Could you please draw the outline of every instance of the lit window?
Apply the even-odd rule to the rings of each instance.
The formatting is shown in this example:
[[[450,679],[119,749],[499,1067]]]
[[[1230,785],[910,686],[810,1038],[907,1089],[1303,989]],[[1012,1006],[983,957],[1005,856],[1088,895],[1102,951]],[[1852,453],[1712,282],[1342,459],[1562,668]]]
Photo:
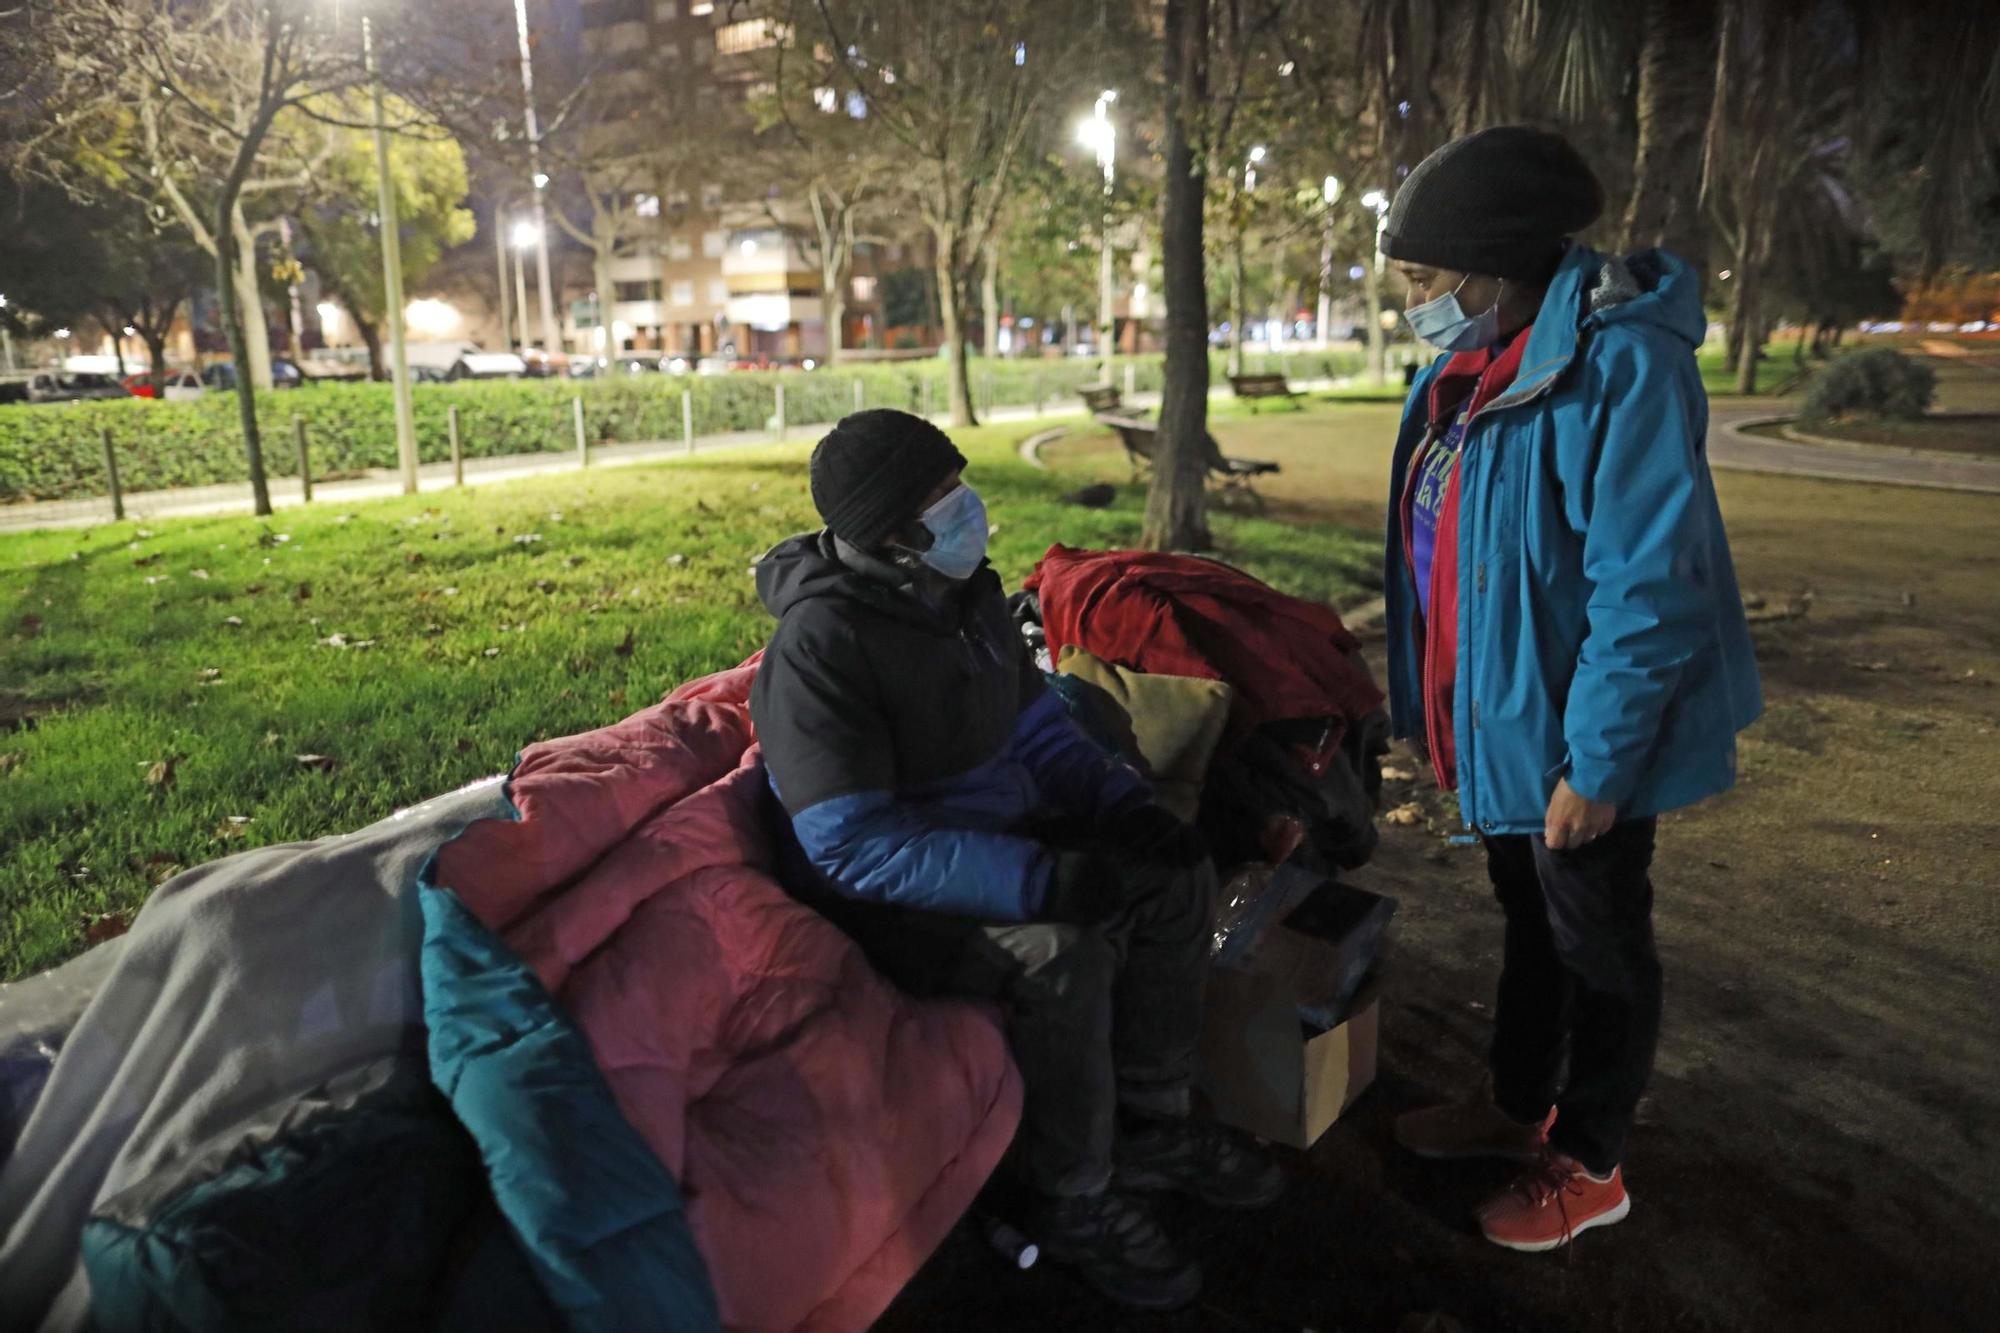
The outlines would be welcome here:
[[[776,45],[786,36],[785,25],[773,22],[767,18],[752,18],[724,25],[716,30],[716,50],[724,54],[740,54]]]
[[[713,210],[721,206],[723,195],[723,187],[718,183],[709,183],[702,186],[700,195],[702,208],[706,210]]]
[[[670,290],[670,303],[675,306],[683,307],[692,305],[694,300],[694,287],[692,281],[684,280],[673,281]]]
[[[727,238],[726,233],[720,230],[712,230],[704,233],[702,239],[702,253],[707,258],[721,258],[726,247]]]
[[[814,89],[814,102],[820,111],[830,113],[835,111],[839,108],[840,101],[837,90],[829,86],[823,86]]]
[[[677,235],[669,238],[667,251],[669,260],[685,261],[692,258],[692,243],[684,236]]]
[[[714,7],[712,0],[690,0],[688,7],[688,13],[690,17],[700,17],[712,14]]]
[[[856,301],[865,303],[873,300],[875,295],[877,280],[874,276],[858,275],[852,279],[852,287],[853,297]]]
[[[709,301],[716,305],[726,304],[729,299],[729,292],[726,280],[719,278],[709,280]]]
[[[643,218],[656,218],[660,215],[661,205],[660,197],[656,194],[641,193],[634,196],[633,207],[636,215]]]

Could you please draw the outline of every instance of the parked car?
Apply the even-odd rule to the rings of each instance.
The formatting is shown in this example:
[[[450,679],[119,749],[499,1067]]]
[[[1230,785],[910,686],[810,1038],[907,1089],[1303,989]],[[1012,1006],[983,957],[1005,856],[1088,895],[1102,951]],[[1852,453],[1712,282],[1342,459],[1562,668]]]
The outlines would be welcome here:
[[[29,402],[62,402],[89,399],[113,399],[131,396],[125,386],[112,375],[91,372],[75,373],[44,371],[33,375],[28,383],[27,396]]]
[[[666,369],[666,360],[658,353],[624,353],[610,359],[609,372],[618,375],[632,375],[658,373]]]
[[[201,397],[206,390],[200,378],[191,371],[169,371],[157,392],[150,371],[129,375],[122,383],[131,396],[150,399],[160,397],[168,401],[182,401]]]
[[[202,371],[200,378],[206,388],[233,391],[236,387],[236,372],[233,362],[212,363]],[[271,363],[273,386],[279,389],[294,389],[304,384],[307,380],[297,365],[289,360],[274,358]]]
[[[559,351],[552,353],[543,349],[530,347],[522,349],[519,354],[524,364],[527,377],[543,378],[566,377],[571,373],[571,363],[566,354]]]

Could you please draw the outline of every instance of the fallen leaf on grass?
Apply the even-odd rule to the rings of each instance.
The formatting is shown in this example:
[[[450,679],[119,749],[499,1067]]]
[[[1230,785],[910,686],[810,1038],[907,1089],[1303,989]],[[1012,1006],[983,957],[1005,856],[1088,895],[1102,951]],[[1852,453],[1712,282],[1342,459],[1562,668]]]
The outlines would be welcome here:
[[[170,580],[171,575],[149,576],[144,579],[145,584],[149,586],[153,586]]]
[[[258,583],[255,583],[244,586],[243,592],[247,595],[253,595],[261,593],[265,590],[265,585]]]
[[[226,840],[238,839],[247,835],[248,831],[247,826],[251,821],[251,816],[230,815],[225,817],[216,827],[215,833],[218,838]]]
[[[304,583],[299,583],[293,594],[294,599],[298,601],[308,600],[313,596],[310,584]]]
[[[1385,813],[1382,818],[1384,823],[1400,826],[1413,826],[1423,823],[1425,818],[1423,807],[1419,803],[1411,802],[1394,808]]]
[[[162,557],[163,553],[156,552],[136,558],[133,562],[136,567],[148,567],[157,563]]]
[[[621,657],[630,657],[634,649],[635,632],[633,628],[628,627],[622,640],[613,650],[615,654]]]
[[[683,554],[677,553],[670,556],[667,562],[670,566],[677,567],[684,566],[687,562],[687,557]]]
[[[241,628],[244,623],[241,617],[232,615],[226,618],[221,622],[223,626],[233,628]]]
[[[484,656],[490,658],[500,656],[501,648],[497,647],[490,647],[484,650]]]
[[[522,545],[540,543],[543,539],[539,533],[515,534],[511,539],[515,544]]]
[[[537,579],[531,586],[536,590],[543,593],[548,593],[553,590],[554,585],[552,581],[547,579]]]
[[[375,646],[375,639],[350,639],[343,633],[337,632],[317,641],[317,645],[341,649],[361,650]]]
[[[455,743],[455,749],[460,753],[470,753],[475,747],[475,742],[468,738],[461,737]]]
[[[147,767],[145,781],[148,786],[166,790],[171,790],[177,781],[176,768],[180,757],[171,755],[164,759],[154,762]]]
[[[206,581],[210,579],[210,573],[205,569],[197,568],[190,571],[190,576],[196,579]]]
[[[295,759],[302,767],[313,770],[330,771],[338,767],[338,760],[326,755],[306,753],[295,754]]]
[[[580,555],[570,555],[564,559],[565,565],[572,568],[579,566],[584,563],[586,558]]]
[[[114,912],[86,918],[82,934],[85,944],[96,945],[125,934],[130,929],[131,919],[128,913]]]
[[[264,740],[264,745],[274,747],[282,743],[283,738],[281,734],[275,731],[267,731]]]
[[[220,679],[222,673],[219,669],[210,667],[197,670],[197,680],[204,682],[214,682]]]
[[[626,701],[627,695],[625,689],[621,688],[615,688],[610,691],[608,696],[609,702],[615,705],[623,705]]]
[[[31,614],[26,614],[21,617],[18,623],[20,635],[25,638],[35,638],[44,622],[41,617]]]
[[[20,765],[23,761],[23,755],[18,752],[0,753],[0,773],[6,773]]]
[[[408,552],[405,557],[406,564],[412,566],[417,566],[425,563],[425,556],[419,552]]]

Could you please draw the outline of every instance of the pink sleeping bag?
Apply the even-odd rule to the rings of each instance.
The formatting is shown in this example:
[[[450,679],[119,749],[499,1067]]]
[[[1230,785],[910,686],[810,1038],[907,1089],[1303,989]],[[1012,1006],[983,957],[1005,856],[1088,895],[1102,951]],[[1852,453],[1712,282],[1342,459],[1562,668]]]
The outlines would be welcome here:
[[[783,818],[767,788],[746,704],[756,661],[686,685],[659,704],[601,730],[534,745],[522,754],[509,786],[520,820],[477,823],[441,852],[436,875],[533,967],[585,1033],[623,1111],[679,1181],[728,1326],[741,1329],[861,1330],[880,1313],[966,1209],[1010,1142],[1019,1117],[1021,1086],[995,1017],[967,1003],[910,1000],[876,975],[846,936],[786,895],[772,877],[774,819]]]

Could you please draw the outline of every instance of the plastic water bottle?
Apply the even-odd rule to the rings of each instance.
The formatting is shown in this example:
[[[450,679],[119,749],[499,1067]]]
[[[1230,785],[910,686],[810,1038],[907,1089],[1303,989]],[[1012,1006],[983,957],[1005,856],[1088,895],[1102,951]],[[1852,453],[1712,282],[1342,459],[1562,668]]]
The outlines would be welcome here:
[[[1039,1247],[1019,1231],[999,1218],[990,1215],[984,1218],[983,1227],[986,1238],[994,1250],[1020,1270],[1031,1269],[1039,1259]]]

